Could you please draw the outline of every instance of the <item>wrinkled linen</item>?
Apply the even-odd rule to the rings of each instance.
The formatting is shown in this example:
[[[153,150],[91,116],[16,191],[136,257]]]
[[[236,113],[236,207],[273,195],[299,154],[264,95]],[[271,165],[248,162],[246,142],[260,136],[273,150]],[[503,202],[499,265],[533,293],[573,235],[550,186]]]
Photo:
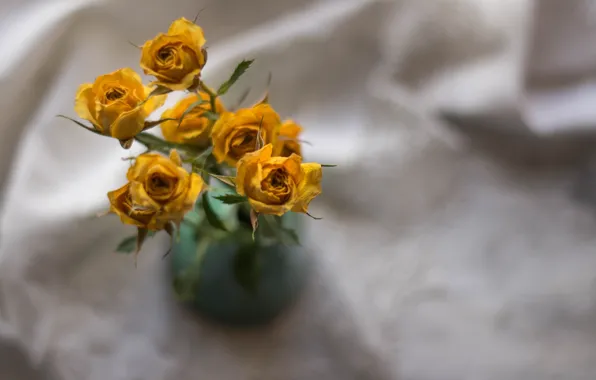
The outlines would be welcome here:
[[[558,123],[544,124],[551,107],[524,101],[539,95],[550,68],[532,48],[566,22],[568,14],[590,23],[593,13],[578,11],[589,2],[575,2],[554,12],[561,17],[543,18],[555,2],[446,0],[436,1],[309,0],[228,0],[200,4],[195,1],[128,0],[16,1],[2,2],[0,82],[3,93],[0,102],[0,183],[3,203],[0,235],[0,335],[6,344],[0,346],[0,370],[16,378],[91,379],[290,379],[591,379],[596,371],[596,336],[594,332],[595,225],[593,217],[593,170],[567,164],[575,140],[557,146],[509,132],[590,131],[591,125],[574,119],[576,102],[557,113]],[[231,330],[203,322],[174,302],[170,289],[167,262],[161,259],[168,238],[158,236],[144,248],[136,270],[129,256],[112,254],[117,242],[131,232],[112,217],[92,217],[106,208],[105,192],[123,184],[127,154],[116,141],[95,136],[53,115],[73,115],[72,102],[78,84],[123,66],[138,67],[139,52],[126,41],[142,43],[181,16],[191,17],[205,5],[199,19],[207,34],[210,60],[204,75],[210,84],[223,80],[241,58],[255,57],[256,63],[227,98],[232,104],[247,86],[253,99],[261,95],[272,71],[271,100],[279,112],[304,124],[307,159],[340,165],[325,172],[324,194],[313,204],[313,213],[325,219],[308,222],[307,245],[316,264],[302,300],[270,326],[252,331]],[[576,72],[575,83],[589,83],[589,72]],[[456,120],[466,133],[447,128],[444,120]],[[592,45],[568,54],[584,54],[588,68]],[[569,85],[549,86],[550,94],[563,94]],[[567,46],[578,37],[570,31],[559,44]],[[552,25],[554,31],[534,36],[532,31]],[[562,52],[551,51],[552,70]],[[541,165],[545,156],[558,167]]]

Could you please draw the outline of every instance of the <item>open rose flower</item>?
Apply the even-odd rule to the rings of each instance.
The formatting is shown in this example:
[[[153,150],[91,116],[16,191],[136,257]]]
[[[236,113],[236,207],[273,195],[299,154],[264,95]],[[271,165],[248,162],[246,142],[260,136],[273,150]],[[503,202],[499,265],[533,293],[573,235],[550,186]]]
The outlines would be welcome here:
[[[299,142],[298,138],[302,131],[302,127],[296,123],[292,120],[287,120],[282,123],[280,130],[280,133],[277,146],[277,150],[279,151],[279,155],[284,157],[288,157],[292,154],[296,154],[302,156],[300,140]]]
[[[201,177],[195,173],[188,173],[182,166],[180,157],[176,151],[172,150],[169,158],[153,153],[143,154],[137,157],[133,166],[128,170],[127,177],[130,183],[131,196],[134,203],[144,208],[155,209],[166,214],[173,215],[180,214],[180,218],[194,206],[195,201],[205,186]]]
[[[182,220],[184,214],[192,209],[205,184],[199,175],[187,172],[182,166],[180,158],[177,152],[173,150],[168,158],[157,154],[149,153],[138,156],[133,166],[129,169],[127,176],[129,183],[123,187],[108,194],[111,205],[111,212],[118,214],[121,218],[122,222],[153,230],[162,229],[166,223],[172,221],[178,223]]]
[[[267,214],[282,215],[289,211],[306,213],[310,202],[321,192],[322,169],[320,164],[314,163],[302,163],[302,158],[295,154],[285,157],[272,157],[273,145],[269,144],[259,150],[245,155],[238,163],[237,167],[236,186],[237,193],[247,197],[250,204],[256,212]]]
[[[210,111],[209,95],[201,91],[200,98],[206,102],[195,107],[186,115],[181,123],[178,121],[187,109],[191,105],[199,100],[199,95],[194,94],[180,101],[172,108],[165,111],[162,115],[162,119],[175,119],[177,120],[166,121],[160,125],[164,138],[170,142],[187,144],[199,146],[204,146],[209,144],[210,140],[211,129],[213,122],[206,117],[201,115],[206,111]],[[219,114],[225,112],[223,104],[218,98],[216,101],[216,112]]]
[[[169,221],[167,215],[160,215],[157,210],[153,209],[142,208],[134,205],[131,198],[130,187],[129,183],[118,189],[108,193],[108,197],[110,204],[110,212],[118,215],[123,223],[136,226],[140,228],[145,228],[151,230],[162,230]]]
[[[130,68],[123,68],[108,74],[98,77],[93,84],[87,83],[80,86],[76,95],[75,104],[75,110],[79,117],[89,121],[97,131],[104,135],[118,139],[124,147],[129,147],[133,138],[145,128],[145,120],[152,112],[163,104],[165,97],[161,96],[152,97],[145,102],[151,90],[144,86],[139,75]]]
[[[256,151],[260,129],[262,138],[264,144],[275,144],[278,138],[281,121],[279,116],[269,104],[262,103],[253,107],[239,110],[234,113],[227,112],[222,114],[215,124],[212,131],[213,153],[218,162],[226,162],[233,167],[245,154]]]
[[[207,59],[206,51],[203,47],[206,42],[202,28],[187,19],[182,18],[173,22],[166,34],[160,34],[153,39],[146,42],[142,47],[142,52],[140,64],[145,74],[154,76],[156,80],[153,84],[166,87],[173,91],[178,90],[184,90],[196,86],[196,82]]]

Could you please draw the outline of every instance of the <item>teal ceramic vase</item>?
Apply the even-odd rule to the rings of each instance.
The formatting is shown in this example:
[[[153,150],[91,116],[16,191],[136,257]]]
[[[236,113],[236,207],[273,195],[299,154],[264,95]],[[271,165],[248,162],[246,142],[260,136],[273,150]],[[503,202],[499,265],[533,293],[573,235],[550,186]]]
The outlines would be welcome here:
[[[242,216],[242,209],[224,204],[212,198],[210,202],[214,211],[220,219],[227,222],[229,232],[220,234],[219,238],[212,239],[193,223],[181,223],[179,239],[173,244],[171,258],[174,290],[182,302],[208,319],[235,326],[252,326],[266,323],[272,320],[295,302],[307,280],[310,265],[309,256],[301,245],[284,245],[278,242],[267,244],[259,244],[253,240],[252,231],[248,215]],[[282,217],[282,224],[299,232],[298,215],[290,213]],[[191,212],[186,219],[199,219],[201,215]]]

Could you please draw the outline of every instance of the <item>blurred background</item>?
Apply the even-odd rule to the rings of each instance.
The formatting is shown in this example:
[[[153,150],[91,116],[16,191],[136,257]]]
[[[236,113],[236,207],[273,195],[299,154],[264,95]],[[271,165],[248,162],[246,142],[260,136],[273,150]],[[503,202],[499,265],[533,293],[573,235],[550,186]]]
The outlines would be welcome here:
[[[596,167],[593,158],[596,121],[596,0],[1,0],[0,5],[0,217],[0,378],[8,380],[256,379],[260,380],[347,379],[393,380],[593,379],[596,372]],[[129,155],[110,139],[102,139],[53,116],[59,113],[74,116],[73,101],[78,85],[126,65],[138,69],[139,51],[128,43],[142,44],[183,16],[192,19],[199,10],[209,49],[209,62],[204,72],[206,83],[220,83],[242,58],[256,58],[255,64],[227,96],[231,103],[250,87],[249,100],[261,96],[272,72],[271,101],[279,113],[304,125],[307,159],[340,165],[325,172],[324,193],[311,207],[324,220],[307,222],[307,241],[316,262],[313,278],[299,303],[268,327],[243,332],[206,324],[180,308],[171,296],[168,274],[160,253],[168,238],[159,236],[142,253],[135,271],[129,256],[111,254],[119,241],[128,234],[115,219],[89,217],[106,208],[105,193],[121,184],[127,163],[115,158]]]

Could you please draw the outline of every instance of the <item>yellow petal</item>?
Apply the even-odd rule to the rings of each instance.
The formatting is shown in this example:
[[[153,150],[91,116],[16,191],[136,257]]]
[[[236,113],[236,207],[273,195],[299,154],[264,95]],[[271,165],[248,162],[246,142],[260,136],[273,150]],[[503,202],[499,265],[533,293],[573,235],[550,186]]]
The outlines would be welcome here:
[[[135,181],[130,183],[130,194],[133,204],[143,207],[158,210],[160,209],[160,204],[153,200],[147,193],[143,185],[143,183]]]
[[[142,83],[142,80],[138,73],[136,73],[132,68],[126,67],[117,70],[111,73],[106,75],[105,77],[114,77],[118,82],[129,81],[136,83]]]
[[[280,128],[280,135],[285,136],[291,138],[297,138],[299,134],[301,134],[303,130],[303,128],[292,120],[288,119],[283,122]]]
[[[143,106],[146,116],[148,116],[152,113],[157,109],[163,105],[168,95],[156,95],[158,96],[153,96],[147,100]],[[147,99],[152,90],[153,89],[145,85],[144,90],[144,96],[143,100]]]
[[[281,120],[279,116],[275,110],[268,104],[263,103],[253,107],[253,112],[257,121],[257,125],[261,125],[261,132],[266,143],[271,143],[276,144],[280,132],[281,124]]]
[[[165,34],[159,34],[152,40],[147,41],[143,44],[141,53],[140,66],[143,70],[145,74],[150,75],[155,75],[154,66],[155,62],[154,59],[155,55],[159,49],[164,44]]]
[[[98,123],[96,121],[95,100],[95,96],[92,89],[93,85],[89,83],[80,86],[76,94],[75,103],[75,111],[78,115],[80,117],[93,123],[94,125]]]
[[[135,163],[129,169],[127,173],[127,179],[132,182],[133,181],[141,181],[155,161],[162,157],[158,154],[152,153],[140,154],[135,160]]]
[[[172,79],[168,78],[151,82],[150,85],[157,85],[168,88],[173,91],[183,91],[188,89],[194,82],[186,79],[187,78],[183,78],[183,82],[176,82]],[[157,78],[159,74],[152,74],[147,72],[146,74],[155,76]],[[196,75],[192,76],[194,81]]]
[[[279,139],[274,151],[274,155],[279,155],[288,156],[294,153],[301,155],[301,146],[298,137],[302,132],[303,130],[301,126],[297,124],[292,120],[288,119],[283,122],[280,127]]]
[[[224,161],[226,157],[226,137],[229,131],[234,114],[229,112],[226,112],[221,115],[214,125],[212,130],[213,154],[216,159],[219,164]]]
[[[170,35],[182,34],[188,37],[192,43],[193,48],[199,49],[204,46],[206,42],[202,28],[191,21],[190,21],[185,18],[180,18],[172,23],[169,28],[168,33]]]
[[[150,211],[142,211],[136,212],[130,208],[127,200],[130,186],[131,185],[127,184],[122,187],[107,193],[110,204],[110,212],[118,215],[123,223],[140,227],[148,227],[153,224],[154,217],[154,213]],[[152,227],[155,228],[154,224]]]
[[[303,169],[301,164],[302,162],[302,158],[295,154],[293,154],[284,161],[283,165],[286,169],[292,178],[295,184],[300,184],[304,177]]]
[[[238,161],[236,168],[237,168],[236,179],[236,192],[241,195],[246,195],[251,185],[255,181],[260,182],[262,177],[260,171],[261,169],[259,163],[260,159],[261,150],[246,154],[245,156]]]
[[[96,94],[102,94],[102,89],[108,86],[115,86],[124,87],[133,90],[138,90],[143,87],[141,77],[130,68],[123,68],[97,77],[93,85],[93,92]]]
[[[254,199],[249,198],[249,203],[254,210],[259,213],[266,214],[275,215],[280,216],[284,214],[288,211],[290,211],[288,204],[280,205],[272,205],[266,204]]]
[[[201,71],[201,67],[194,67],[184,67],[184,70],[188,69],[192,70],[180,78],[173,76],[171,77],[167,74],[171,74],[175,71],[159,71],[151,73],[147,72],[147,74],[155,76],[158,80],[151,83],[151,85],[157,85],[162,86],[168,88],[173,91],[183,91],[196,85],[196,78],[200,75]],[[197,66],[198,64],[192,65]]]
[[[201,176],[195,173],[190,173],[189,179],[190,185],[186,197],[186,203],[192,207],[195,203],[200,194],[205,188],[205,184]]]
[[[143,92],[144,87],[140,75],[132,69],[127,67],[117,70],[109,75],[113,76],[120,85],[129,89],[136,91],[140,94]]]
[[[271,144],[267,144],[257,151],[254,152],[261,162],[262,161],[267,160],[271,158],[272,157],[273,145]]]
[[[180,156],[176,149],[172,149],[169,156],[170,160],[176,164],[178,166],[182,166],[182,161]]]
[[[126,140],[132,138],[142,131],[144,127],[145,117],[142,107],[137,107],[137,108],[121,114],[116,121],[112,124],[110,132],[111,136],[120,140]]]
[[[321,188],[322,172],[321,165],[316,163],[306,163],[301,165],[303,176],[302,181],[298,184],[296,200],[296,203],[292,209],[295,212],[307,212],[309,203],[322,192]]]

